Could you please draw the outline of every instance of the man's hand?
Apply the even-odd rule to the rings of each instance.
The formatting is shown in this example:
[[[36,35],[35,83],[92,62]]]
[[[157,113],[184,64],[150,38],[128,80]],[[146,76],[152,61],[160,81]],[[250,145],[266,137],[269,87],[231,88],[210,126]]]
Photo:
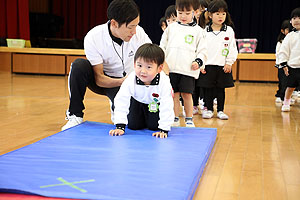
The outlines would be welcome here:
[[[232,68],[230,65],[226,64],[225,65],[223,68],[224,72],[226,73],[230,73],[231,72],[231,68]]]
[[[103,64],[101,64],[93,66],[95,80],[96,84],[100,87],[109,88],[118,87],[122,84],[126,77],[118,78],[112,78],[104,74],[103,68]]]
[[[167,133],[159,132],[161,131],[157,132],[156,132],[151,135],[157,138],[167,138],[168,136],[168,134]]]
[[[109,135],[114,136],[122,136],[124,133],[124,131],[120,129],[113,129],[115,130],[110,130],[109,133]]]

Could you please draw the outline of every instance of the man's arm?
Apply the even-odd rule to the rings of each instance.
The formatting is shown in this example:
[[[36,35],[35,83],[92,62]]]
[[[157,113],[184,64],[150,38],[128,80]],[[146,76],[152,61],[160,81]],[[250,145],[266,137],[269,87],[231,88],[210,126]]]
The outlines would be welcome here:
[[[125,79],[125,77],[119,78],[112,78],[104,74],[103,69],[103,64],[99,64],[94,66],[93,67],[95,79],[96,84],[100,87],[109,88],[117,87],[120,86]]]

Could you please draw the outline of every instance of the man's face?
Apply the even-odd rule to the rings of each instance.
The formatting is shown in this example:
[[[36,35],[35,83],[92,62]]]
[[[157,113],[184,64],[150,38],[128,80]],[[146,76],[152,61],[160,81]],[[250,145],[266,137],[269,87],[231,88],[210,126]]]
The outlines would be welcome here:
[[[120,26],[117,23],[117,28],[115,30],[115,36],[126,42],[130,41],[130,40],[136,32],[136,28],[140,21],[139,16],[136,18],[128,24],[125,23]]]

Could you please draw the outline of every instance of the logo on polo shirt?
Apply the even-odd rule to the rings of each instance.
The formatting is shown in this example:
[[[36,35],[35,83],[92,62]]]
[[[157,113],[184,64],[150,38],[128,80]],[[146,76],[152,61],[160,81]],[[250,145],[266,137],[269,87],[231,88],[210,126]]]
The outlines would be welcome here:
[[[128,57],[134,56],[134,52],[132,51],[130,51]]]

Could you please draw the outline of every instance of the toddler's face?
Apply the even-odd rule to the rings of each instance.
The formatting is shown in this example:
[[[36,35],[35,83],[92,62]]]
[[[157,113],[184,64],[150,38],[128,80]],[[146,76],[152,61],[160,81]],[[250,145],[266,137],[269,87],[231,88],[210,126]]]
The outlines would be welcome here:
[[[167,26],[165,22],[162,22],[161,28],[164,32]]]
[[[300,17],[294,17],[291,19],[291,23],[293,27],[297,30],[300,30]]]
[[[167,25],[169,25],[174,22],[176,22],[177,18],[175,15],[171,15],[171,17],[167,19],[166,18]]]
[[[289,32],[289,28],[285,28],[287,29],[282,29],[282,33],[285,35],[287,35]]]
[[[201,6],[200,5],[199,9],[195,10],[195,16],[198,20],[199,18],[203,11],[204,12],[205,11],[205,7]]]
[[[141,58],[137,58],[137,59],[134,65],[136,75],[140,80],[144,82],[145,85],[150,85],[151,81],[154,79],[157,74],[161,72],[162,68],[162,66],[157,66],[157,64],[153,62],[148,62]]]
[[[220,11],[212,13],[210,17],[211,17],[212,21],[213,24],[221,26],[219,25],[221,25],[225,22],[226,18],[226,12],[223,11]]]
[[[177,10],[177,19],[183,24],[187,24],[192,22],[193,20],[194,15],[194,11],[192,7],[190,7],[190,9],[183,8],[185,9],[183,10]]]

